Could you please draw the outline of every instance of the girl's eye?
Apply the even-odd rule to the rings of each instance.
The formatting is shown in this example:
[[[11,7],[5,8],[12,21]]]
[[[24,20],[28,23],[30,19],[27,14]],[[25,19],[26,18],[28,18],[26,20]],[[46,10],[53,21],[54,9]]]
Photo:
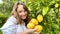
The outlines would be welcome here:
[[[25,12],[27,11],[19,11],[19,13]]]

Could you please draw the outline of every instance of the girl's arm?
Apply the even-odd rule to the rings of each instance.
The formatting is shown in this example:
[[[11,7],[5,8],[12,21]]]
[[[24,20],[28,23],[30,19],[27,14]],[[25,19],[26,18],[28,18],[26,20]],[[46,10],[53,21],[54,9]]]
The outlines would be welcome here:
[[[21,34],[28,34],[33,33],[38,29],[27,29],[26,31],[18,33]]]
[[[5,34],[15,34],[16,32],[15,33],[16,28],[15,19],[12,17],[11,16],[1,28],[2,33]]]

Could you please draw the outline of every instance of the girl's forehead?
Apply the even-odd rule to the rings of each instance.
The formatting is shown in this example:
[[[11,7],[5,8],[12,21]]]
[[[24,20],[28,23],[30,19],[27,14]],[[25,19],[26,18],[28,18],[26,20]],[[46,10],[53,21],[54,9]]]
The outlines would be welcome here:
[[[18,10],[24,10],[23,5],[18,5]]]
[[[19,6],[17,7],[22,9],[23,7],[23,5],[17,5]]]
[[[23,5],[18,5],[18,7],[23,7]]]

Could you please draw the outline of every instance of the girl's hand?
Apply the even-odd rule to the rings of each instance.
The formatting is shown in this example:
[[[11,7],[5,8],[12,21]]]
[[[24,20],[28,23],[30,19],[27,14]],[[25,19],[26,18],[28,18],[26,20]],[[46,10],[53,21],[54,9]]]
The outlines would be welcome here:
[[[35,32],[32,34],[40,34],[40,32]]]
[[[29,33],[33,33],[38,29],[27,29],[25,32],[28,34]]]

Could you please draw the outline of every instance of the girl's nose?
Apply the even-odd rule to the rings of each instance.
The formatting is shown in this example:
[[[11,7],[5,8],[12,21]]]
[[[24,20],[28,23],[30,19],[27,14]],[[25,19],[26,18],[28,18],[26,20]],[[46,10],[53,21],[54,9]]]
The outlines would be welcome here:
[[[24,11],[23,13],[22,11],[22,15],[25,15]]]

